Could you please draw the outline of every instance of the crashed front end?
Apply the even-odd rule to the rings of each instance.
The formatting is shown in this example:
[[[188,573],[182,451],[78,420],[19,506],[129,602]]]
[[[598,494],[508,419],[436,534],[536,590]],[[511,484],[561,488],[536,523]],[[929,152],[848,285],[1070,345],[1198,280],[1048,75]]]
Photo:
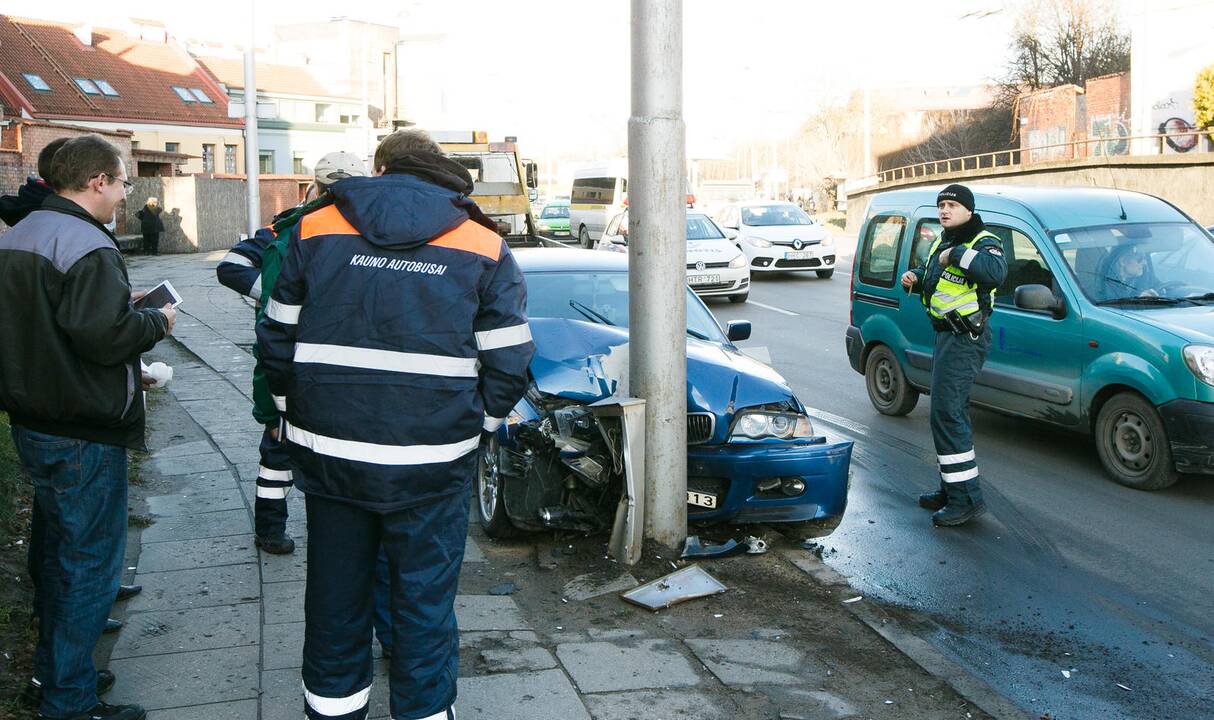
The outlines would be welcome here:
[[[628,367],[628,330],[564,319],[539,318],[531,321],[536,350],[530,368],[532,380],[527,393],[498,433],[490,451],[497,490],[512,527],[522,530],[560,529],[591,533],[612,530],[614,542],[621,533],[638,531],[643,522],[643,419],[636,401],[625,397]],[[770,523],[836,523],[846,509],[851,442],[833,443],[813,432],[803,406],[776,372],[725,344],[690,339],[688,345],[688,519],[693,522]]]

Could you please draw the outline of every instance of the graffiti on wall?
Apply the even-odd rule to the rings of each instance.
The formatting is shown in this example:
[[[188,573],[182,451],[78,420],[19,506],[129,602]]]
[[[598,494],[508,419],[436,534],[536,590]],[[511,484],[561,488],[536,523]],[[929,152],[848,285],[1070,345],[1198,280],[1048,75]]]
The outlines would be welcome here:
[[[1038,162],[1071,158],[1071,149],[1064,145],[1068,140],[1068,129],[1064,126],[1059,125],[1050,127],[1032,129],[1027,132],[1030,162]]]
[[[1187,153],[1197,148],[1200,140],[1192,119],[1192,90],[1187,91],[1176,91],[1152,103],[1152,120],[1155,131],[1160,135],[1165,135],[1163,149],[1164,153]]]
[[[1111,115],[1112,114],[1090,118],[1089,139],[1110,138],[1103,142],[1091,144],[1090,149],[1091,154],[1097,156],[1106,156],[1129,155],[1130,121],[1123,116]]]

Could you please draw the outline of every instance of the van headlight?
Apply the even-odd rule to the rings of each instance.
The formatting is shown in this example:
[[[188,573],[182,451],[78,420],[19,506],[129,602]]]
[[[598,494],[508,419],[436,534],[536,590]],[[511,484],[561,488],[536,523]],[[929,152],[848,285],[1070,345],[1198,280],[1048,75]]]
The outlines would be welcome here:
[[[746,267],[747,263],[747,257],[743,254],[739,254],[729,262],[729,267],[737,269]]]
[[[1183,350],[1183,356],[1187,365],[1197,378],[1209,385],[1214,386],[1214,346],[1204,345],[1188,345]]]
[[[772,243],[764,239],[752,236],[746,236],[742,240],[756,248],[768,248],[772,246]]]
[[[735,420],[730,440],[774,438],[785,439],[806,438],[812,436],[813,430],[808,417],[801,414],[789,413],[748,411],[739,414]]]

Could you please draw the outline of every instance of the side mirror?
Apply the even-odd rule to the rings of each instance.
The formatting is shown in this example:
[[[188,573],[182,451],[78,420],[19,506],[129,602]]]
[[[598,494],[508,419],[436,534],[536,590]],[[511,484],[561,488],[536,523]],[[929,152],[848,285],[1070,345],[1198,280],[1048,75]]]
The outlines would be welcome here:
[[[737,320],[728,322],[727,327],[727,338],[732,342],[745,340],[751,338],[752,328],[751,321]]]
[[[724,232],[727,239],[731,240],[736,240],[739,234],[737,230],[733,228],[725,227]]]
[[[1042,311],[1049,312],[1055,319],[1060,319],[1066,315],[1066,306],[1063,300],[1055,296],[1051,290],[1044,285],[1036,284],[1018,286],[1014,292],[1014,305],[1020,309],[1032,311]]]
[[[527,160],[525,169],[526,181],[527,187],[534,189],[538,187],[538,172],[537,163]]]
[[[627,237],[622,235],[614,235],[610,237],[610,241],[617,245],[627,245]]]
[[[740,229],[736,226],[732,225],[723,225],[723,228],[731,230],[732,230],[736,232]]]

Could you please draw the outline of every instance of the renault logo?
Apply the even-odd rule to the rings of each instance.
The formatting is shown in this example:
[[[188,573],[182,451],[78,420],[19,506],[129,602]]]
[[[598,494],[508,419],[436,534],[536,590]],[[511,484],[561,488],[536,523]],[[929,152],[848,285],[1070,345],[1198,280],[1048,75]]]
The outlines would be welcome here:
[[[698,271],[703,271],[707,267],[703,261],[697,261],[694,268]]]
[[[804,245],[800,238],[794,239],[793,244],[794,249],[798,250],[802,249]]]

